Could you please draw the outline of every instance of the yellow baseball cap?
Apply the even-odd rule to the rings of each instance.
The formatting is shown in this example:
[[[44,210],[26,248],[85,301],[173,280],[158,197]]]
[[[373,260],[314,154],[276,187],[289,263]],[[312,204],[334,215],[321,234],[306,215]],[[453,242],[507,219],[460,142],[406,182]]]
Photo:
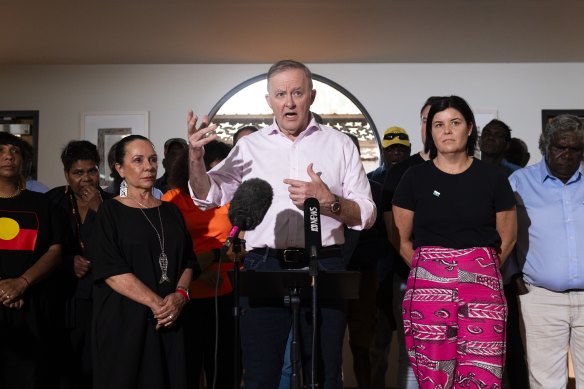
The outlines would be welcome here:
[[[385,131],[383,136],[382,143],[383,149],[393,145],[399,144],[407,147],[411,147],[411,145],[408,134],[407,134],[406,130],[400,127],[395,126],[389,128]]]

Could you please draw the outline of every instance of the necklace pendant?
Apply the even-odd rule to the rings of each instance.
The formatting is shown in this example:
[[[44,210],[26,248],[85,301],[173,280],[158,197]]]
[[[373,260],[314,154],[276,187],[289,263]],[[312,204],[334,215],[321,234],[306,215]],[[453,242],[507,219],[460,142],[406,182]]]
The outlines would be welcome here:
[[[159,284],[161,284],[165,282],[169,282],[170,284],[170,280],[167,274],[168,260],[166,253],[162,251],[159,257],[159,263],[161,270],[162,274],[160,279]]]

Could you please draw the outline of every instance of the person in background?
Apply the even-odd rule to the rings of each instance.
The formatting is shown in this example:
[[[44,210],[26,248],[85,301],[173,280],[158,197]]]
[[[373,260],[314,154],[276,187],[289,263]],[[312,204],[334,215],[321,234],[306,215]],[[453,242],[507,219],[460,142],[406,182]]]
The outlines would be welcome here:
[[[27,142],[23,140],[23,166],[23,170],[22,174],[26,179],[26,188],[32,191],[42,193],[46,193],[49,189],[46,185],[37,180],[33,178],[36,173],[34,166],[34,162],[35,156],[33,147]]]
[[[411,144],[407,133],[402,127],[389,127],[384,133],[382,141],[383,153],[383,165],[368,174],[369,178],[383,185],[387,174],[390,168],[410,156],[411,150]]]
[[[522,140],[518,138],[511,138],[509,144],[508,148],[505,155],[505,159],[510,162],[521,167],[526,167],[528,163],[530,158],[530,154],[528,150],[527,144]]]
[[[389,363],[389,355],[393,333],[396,327],[392,306],[393,292],[393,264],[400,256],[389,242],[386,228],[383,218],[384,214],[391,210],[391,203],[382,199],[388,198],[384,188],[384,182],[388,173],[394,167],[409,157],[411,152],[411,145],[409,137],[406,131],[399,127],[390,127],[385,131],[382,143],[384,154],[385,175],[380,175],[373,171],[368,174],[374,200],[378,210],[378,218],[373,229],[383,233],[375,237],[379,249],[369,251],[370,258],[377,250],[375,282],[376,286],[374,301],[376,302],[376,320],[373,330],[373,339],[371,344],[368,348],[371,374],[371,389],[385,389],[386,374]],[[364,235],[370,235],[366,231]]]
[[[92,333],[93,364],[94,368],[93,381],[95,389],[158,388],[163,389],[187,389],[189,380],[181,312],[190,299],[188,288],[193,277],[199,274],[190,237],[181,214],[175,205],[155,198],[152,193],[157,171],[157,157],[152,144],[147,138],[139,135],[131,135],[120,140],[115,151],[115,168],[121,180],[119,196],[102,204],[98,212],[87,253],[92,265],[94,284],[93,294],[94,302]]]
[[[410,269],[395,250],[399,250],[399,237],[396,230],[391,209],[391,202],[396,189],[403,175],[409,168],[423,163],[429,159],[429,150],[425,148],[392,167],[386,177],[384,184],[385,201],[384,208],[384,219],[388,236],[393,248],[393,254],[392,269],[380,269],[380,274],[386,274],[382,279],[382,286],[386,283],[388,278],[392,284],[392,293],[385,293],[391,297],[391,303],[396,329],[396,336],[398,343],[398,356],[397,389],[417,389],[418,387],[405,347],[404,326],[402,315],[402,304],[405,294],[407,280]],[[427,118],[432,103],[439,101],[440,97],[431,95],[424,103],[420,111],[420,133],[422,142],[425,146]],[[385,373],[387,369],[387,356],[382,366],[379,370],[376,389],[385,388]],[[386,331],[381,333],[377,338],[380,345],[377,349],[382,350],[382,345],[387,343],[387,350],[384,355],[388,355],[391,338],[383,336]]]
[[[0,131],[0,388],[40,389],[57,387],[57,377],[56,373],[58,361],[53,356],[55,333],[60,317],[55,283],[52,274],[61,262],[63,227],[55,209],[45,195],[27,190],[24,185],[24,178],[21,174],[23,161],[24,141],[14,135]]]
[[[547,124],[539,139],[539,148],[543,157],[540,162],[515,172],[508,178],[518,201],[518,237],[515,252],[524,277],[518,300],[525,331],[525,344],[531,389],[545,389],[566,388],[568,381],[568,353],[570,351],[576,377],[576,387],[582,387],[584,380],[584,300],[584,247],[582,239],[584,228],[584,166],[582,162],[584,154],[584,123],[576,116],[563,114],[556,117]]]
[[[521,167],[509,162],[504,158],[505,154],[508,149],[511,138],[511,129],[507,124],[497,119],[494,119],[487,123],[482,130],[479,141],[479,146],[481,153],[481,160],[493,165],[501,168],[505,173],[508,176],[515,171],[521,168]]]
[[[233,135],[232,143],[234,147],[235,146],[239,139],[243,137],[251,134],[258,131],[257,127],[250,125],[246,126],[244,126],[238,129]]]
[[[506,327],[506,355],[504,377],[504,384],[509,384],[512,389],[529,389],[528,373],[524,350],[521,337],[519,311],[516,288],[513,279],[518,272],[515,259],[512,255],[501,269],[504,281],[504,290],[507,303],[508,313]],[[511,135],[511,130],[509,126],[500,120],[494,119],[483,128],[479,141],[479,145],[481,153],[481,160],[499,168],[507,176],[521,168],[505,160],[504,155],[509,146]]]
[[[210,170],[227,157],[232,147],[228,144],[218,140],[215,140],[206,145],[204,159],[207,170]],[[181,179],[181,184],[183,188],[185,184]],[[185,176],[181,176],[183,180]],[[186,179],[188,180],[188,173]],[[187,166],[188,169],[188,163]]]
[[[110,199],[114,196],[102,190],[99,185],[99,169],[100,157],[96,146],[87,140],[72,140],[63,149],[61,155],[66,185],[54,188],[46,194],[61,212],[67,237],[63,249],[63,253],[65,272],[62,283],[66,294],[66,324],[71,351],[66,362],[66,373],[67,387],[83,389],[92,387],[92,371],[90,335],[92,311],[92,287],[91,264],[86,255],[86,249],[92,233],[97,211],[104,200]]]
[[[244,262],[245,269],[268,270],[290,270],[308,265],[308,254],[304,249],[303,203],[308,198],[315,198],[320,202],[322,225],[322,248],[319,252],[319,267],[323,270],[345,270],[340,246],[344,243],[344,225],[357,230],[367,228],[374,223],[376,212],[365,173],[357,151],[350,139],[336,130],[316,123],[309,110],[316,96],[310,71],[304,64],[291,60],[283,60],[273,65],[268,72],[268,88],[266,99],[274,114],[273,124],[239,140],[228,157],[207,174],[203,158],[205,145],[216,138],[216,125],[208,125],[208,118],[204,116],[200,127],[196,127],[198,119],[191,111],[188,115],[190,174],[189,184],[193,200],[202,210],[229,202],[240,184],[247,179],[261,177],[273,187],[274,199],[263,220],[256,229],[246,232],[247,253]],[[279,298],[270,299],[276,306],[252,306],[252,301],[242,298],[241,334],[244,370],[244,384],[247,389],[276,388],[280,381],[284,352],[291,326],[292,314]],[[318,372],[320,387],[324,389],[342,389],[342,345],[346,328],[345,301],[334,299],[320,306]],[[310,383],[312,359],[311,345],[313,328],[310,322],[304,319],[300,323],[302,339],[304,383]],[[308,317],[307,308],[301,307],[301,318]],[[322,150],[335,150],[335,153],[323,153]]]
[[[201,372],[204,372],[208,388],[233,388],[235,379],[234,374],[234,348],[233,288],[227,273],[233,270],[233,262],[225,257],[219,265],[219,253],[232,227],[228,216],[229,204],[203,211],[196,207],[190,196],[188,188],[188,153],[185,149],[178,157],[169,172],[168,183],[172,188],[163,195],[162,200],[174,203],[179,209],[184,218],[194,246],[199,266],[202,272],[199,278],[190,284],[191,301],[183,312],[186,346],[189,350],[190,359],[186,363],[193,373],[194,382],[188,385],[191,389],[200,387]],[[214,140],[206,145],[204,158],[206,167],[210,169],[226,157],[231,149],[228,144]]]
[[[379,317],[376,301],[376,294],[379,284],[377,274],[378,261],[386,260],[390,249],[382,214],[383,185],[369,178],[373,200],[376,204],[378,215],[372,228],[361,231],[345,228],[345,244],[343,248],[343,253],[348,270],[355,270],[361,273],[359,288],[359,298],[355,300],[348,300],[348,306],[347,321],[349,333],[349,343],[353,357],[353,368],[359,389],[372,389],[372,366],[376,355],[372,350],[377,332],[376,328],[378,324],[384,323]],[[356,136],[347,134],[351,139],[360,153],[359,141]],[[388,333],[391,335],[391,328]]]
[[[467,387],[500,388],[505,354],[505,333],[506,305],[499,268],[512,250],[516,237],[516,220],[515,199],[505,175],[500,170],[473,157],[478,136],[473,113],[466,101],[457,96],[444,97],[433,103],[429,111],[426,127],[426,147],[430,152],[430,161],[411,168],[405,173],[393,197],[393,216],[399,237],[400,253],[411,269],[402,306],[407,350],[420,388],[440,388]]]
[[[167,140],[164,144],[164,157],[162,161],[162,165],[165,170],[163,175],[155,181],[155,188],[159,189],[163,195],[169,188],[167,182],[168,178],[168,171],[171,169],[177,158],[183,151],[187,150],[187,143],[185,139],[181,138],[172,138]]]

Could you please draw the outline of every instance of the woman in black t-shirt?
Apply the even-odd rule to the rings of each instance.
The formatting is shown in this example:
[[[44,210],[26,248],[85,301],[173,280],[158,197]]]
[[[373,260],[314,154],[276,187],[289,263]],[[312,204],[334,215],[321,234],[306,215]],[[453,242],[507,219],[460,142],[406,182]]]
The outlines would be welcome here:
[[[400,254],[411,267],[403,309],[406,345],[420,388],[445,388],[473,386],[482,387],[500,387],[505,354],[505,323],[507,312],[499,267],[508,255],[516,239],[516,216],[514,195],[505,176],[494,167],[473,158],[478,134],[473,114],[467,103],[461,97],[452,96],[439,99],[430,109],[426,129],[426,140],[431,160],[410,169],[401,180],[393,199],[393,213],[400,238]]]
[[[24,141],[10,133],[0,132],[0,388],[18,388],[29,389],[57,387],[55,367],[56,361],[51,350],[56,338],[55,330],[59,319],[55,279],[52,274],[61,261],[62,226],[47,197],[43,194],[26,190],[24,178],[21,174],[23,162]]]

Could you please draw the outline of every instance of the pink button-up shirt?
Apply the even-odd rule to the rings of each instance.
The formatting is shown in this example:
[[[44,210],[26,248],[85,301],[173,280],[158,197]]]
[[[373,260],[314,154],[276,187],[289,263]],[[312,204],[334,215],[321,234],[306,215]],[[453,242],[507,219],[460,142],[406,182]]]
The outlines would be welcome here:
[[[289,197],[288,186],[282,182],[287,178],[310,181],[307,171],[308,164],[314,163],[313,168],[333,193],[356,202],[360,206],[361,224],[351,228],[359,230],[371,227],[376,219],[376,208],[372,199],[370,187],[357,149],[350,138],[337,130],[316,123],[313,119],[307,128],[293,141],[281,133],[276,123],[240,139],[227,158],[208,172],[212,186],[206,199],[197,199],[190,188],[192,199],[198,207],[203,209],[228,203],[232,198],[235,191],[242,182],[251,178],[260,178],[271,184],[274,192],[273,201],[262,222],[255,230],[246,232],[245,236],[247,249],[267,247],[280,249],[292,247],[304,247],[304,237],[303,210],[294,205]],[[322,247],[344,243],[343,223],[334,218],[322,215]]]

